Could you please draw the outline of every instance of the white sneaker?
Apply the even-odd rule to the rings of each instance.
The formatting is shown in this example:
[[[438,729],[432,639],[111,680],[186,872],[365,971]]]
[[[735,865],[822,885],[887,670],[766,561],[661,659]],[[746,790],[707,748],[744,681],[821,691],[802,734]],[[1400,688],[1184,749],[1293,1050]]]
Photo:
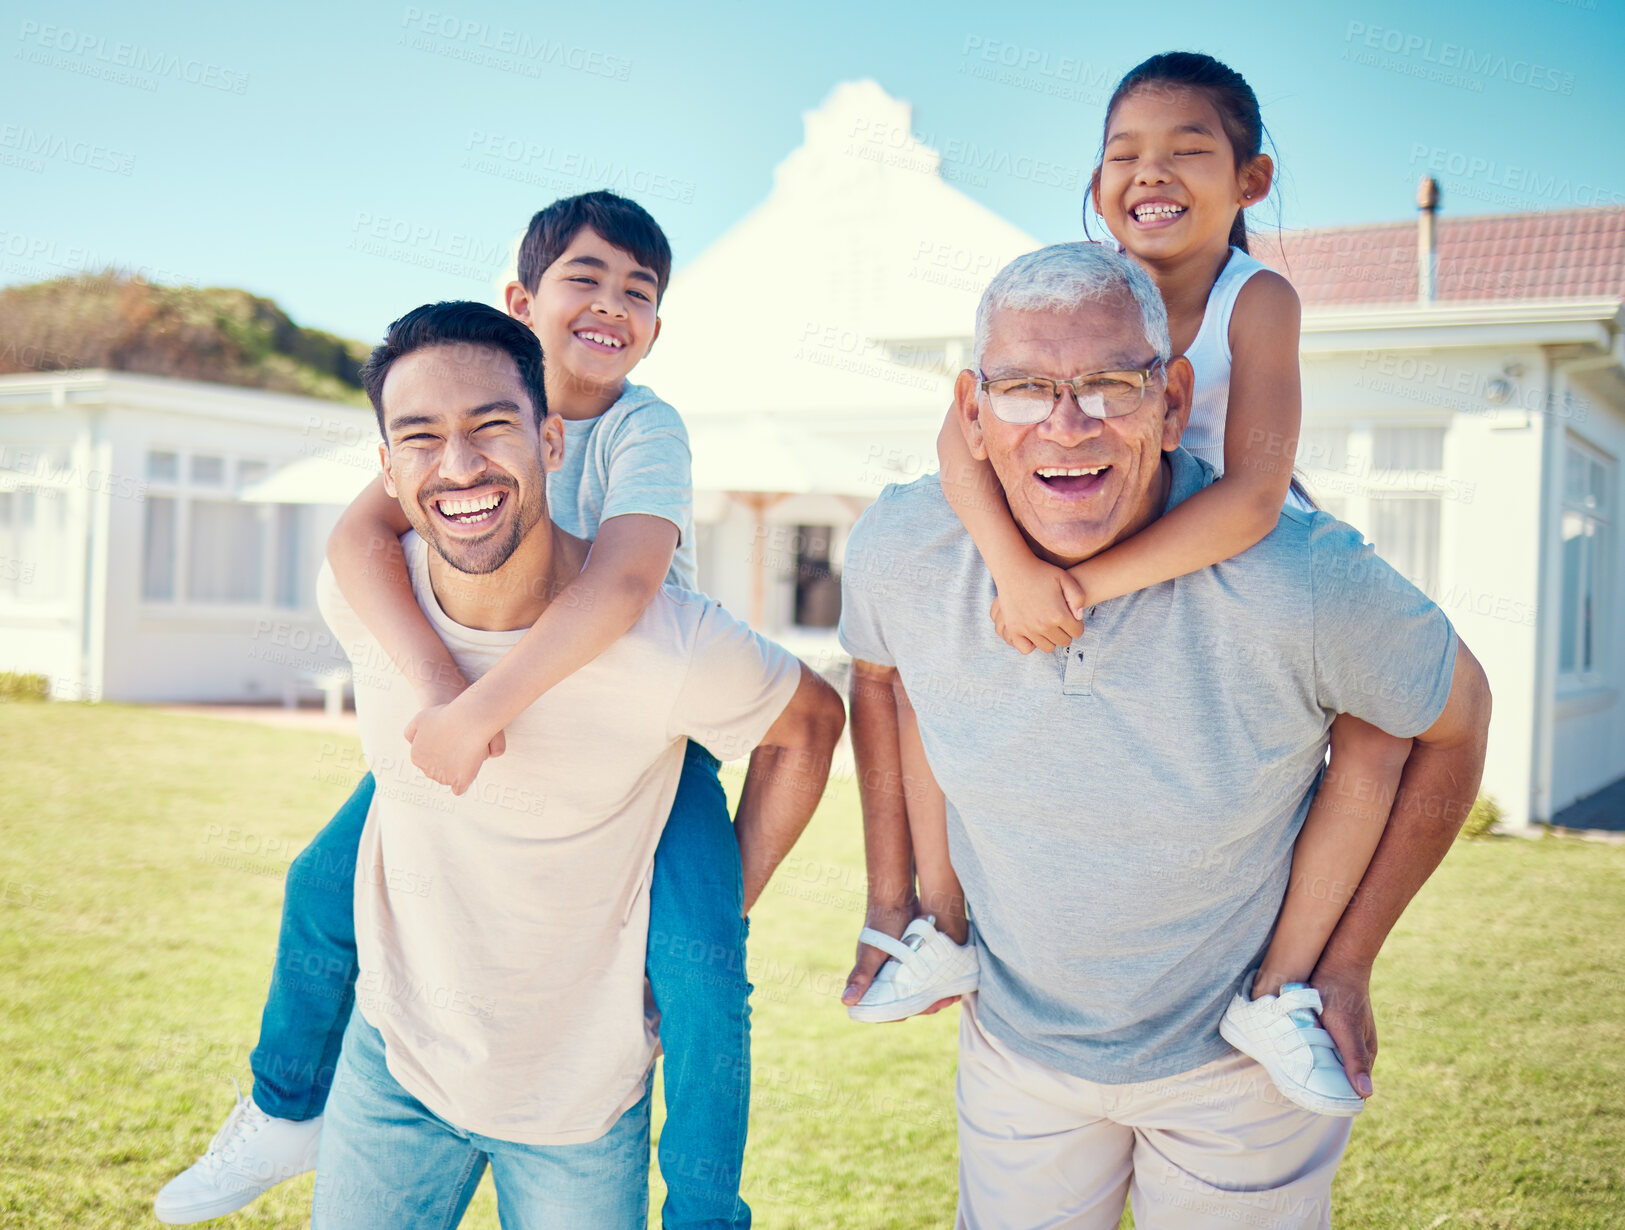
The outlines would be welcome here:
[[[271,1117],[238,1089],[236,1106],[199,1161],[165,1185],[155,1200],[154,1211],[159,1222],[180,1226],[219,1217],[246,1206],[277,1183],[314,1169],[322,1121],[320,1116],[304,1122]]]
[[[1284,983],[1278,996],[1250,997],[1256,971],[1247,975],[1240,993],[1234,997],[1218,1027],[1225,1041],[1263,1066],[1280,1092],[1298,1106],[1327,1116],[1352,1117],[1364,1110],[1364,1101],[1349,1082],[1338,1049],[1317,1015],[1323,1006],[1319,992],[1303,983]]]
[[[866,927],[860,934],[860,941],[888,953],[891,958],[880,969],[863,997],[847,1011],[855,1021],[874,1023],[898,1020],[917,1014],[942,999],[975,991],[979,980],[979,964],[974,941],[959,946],[934,927],[934,916],[913,920],[900,940]]]

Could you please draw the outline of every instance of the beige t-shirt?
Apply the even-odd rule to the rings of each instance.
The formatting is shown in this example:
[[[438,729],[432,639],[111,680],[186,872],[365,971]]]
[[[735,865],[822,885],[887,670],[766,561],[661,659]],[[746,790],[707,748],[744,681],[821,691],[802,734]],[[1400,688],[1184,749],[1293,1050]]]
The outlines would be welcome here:
[[[356,1006],[383,1037],[388,1068],[402,1086],[438,1116],[468,1131],[521,1144],[562,1145],[598,1139],[641,1097],[655,1042],[645,1018],[644,977],[651,862],[678,784],[687,736],[729,759],[752,749],[788,703],[799,681],[799,662],[702,595],[666,586],[628,633],[594,661],[552,689],[507,727],[507,754],[485,762],[474,785],[460,798],[415,770],[403,732],[418,706],[411,687],[360,623],[325,566],[319,584],[320,609],[352,660],[361,742],[378,787],[359,847],[355,906],[359,959]],[[469,680],[480,678],[524,633],[472,630],[449,620],[433,596],[424,541],[411,532],[401,540],[419,603]]]

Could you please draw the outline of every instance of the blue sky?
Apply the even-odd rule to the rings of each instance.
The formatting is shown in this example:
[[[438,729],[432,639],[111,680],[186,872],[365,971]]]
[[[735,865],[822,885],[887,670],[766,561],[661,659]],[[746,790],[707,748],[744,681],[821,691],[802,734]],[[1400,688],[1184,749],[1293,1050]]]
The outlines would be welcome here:
[[[1625,19],[1616,0],[1308,5],[1292,10],[1199,4],[1038,6],[994,12],[991,5],[828,3],[786,14],[753,4],[572,6],[453,0],[444,4],[122,5],[7,0],[0,22],[0,283],[28,282],[96,263],[143,270],[156,280],[240,286],[274,298],[299,321],[370,341],[400,312],[426,299],[486,297],[506,247],[531,213],[553,197],[608,184],[641,199],[668,230],[681,268],[768,193],[773,166],[801,140],[801,116],[842,80],[868,76],[913,105],[917,136],[1009,167],[1051,163],[1058,181],[1088,176],[1111,84],[1144,56],[1175,47],[1208,51],[1240,70],[1256,89],[1280,156],[1279,222],[1289,228],[1412,218],[1415,181],[1429,169],[1442,180],[1447,215],[1625,203],[1625,142],[1612,132],[1625,109]],[[966,192],[1046,242],[1080,234],[1081,192],[1000,170],[984,174],[948,158]],[[1275,201],[1253,222],[1275,224]]]

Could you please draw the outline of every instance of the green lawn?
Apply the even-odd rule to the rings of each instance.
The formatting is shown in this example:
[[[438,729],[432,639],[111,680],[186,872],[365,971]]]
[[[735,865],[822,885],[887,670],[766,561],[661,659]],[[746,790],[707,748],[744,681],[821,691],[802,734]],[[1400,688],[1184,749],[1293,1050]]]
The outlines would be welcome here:
[[[232,1075],[249,1085],[248,1060],[273,953],[283,870],[356,779],[354,741],[111,706],[0,704],[0,748],[6,773],[0,820],[0,1226],[124,1228],[148,1223],[155,1190],[198,1155],[230,1106]],[[1336,1188],[1338,1227],[1599,1227],[1625,1224],[1625,846],[1503,840],[1459,845],[1392,937],[1375,986],[1382,1045],[1377,1098],[1359,1122]],[[952,1092],[956,1013],[887,1028],[852,1026],[835,1001],[858,927],[863,885],[856,791],[840,782],[753,917],[755,1090],[745,1189],[762,1228],[941,1227],[951,1224],[955,1165]],[[222,1226],[291,1228],[308,1222],[310,1177],[279,1188]],[[497,1226],[488,1182],[464,1225]]]

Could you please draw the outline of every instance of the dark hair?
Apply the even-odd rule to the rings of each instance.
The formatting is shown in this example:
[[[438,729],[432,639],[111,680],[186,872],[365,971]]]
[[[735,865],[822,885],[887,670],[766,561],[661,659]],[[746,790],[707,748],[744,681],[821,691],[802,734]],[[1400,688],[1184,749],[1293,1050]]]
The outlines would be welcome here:
[[[1165,85],[1199,92],[1215,107],[1234,152],[1238,170],[1260,154],[1267,135],[1254,91],[1240,74],[1209,55],[1192,52],[1170,52],[1152,56],[1129,71],[1119,82],[1107,104],[1101,149],[1091,186],[1098,184],[1099,168],[1104,159],[1104,144],[1111,115],[1120,102],[1137,91],[1153,85]],[[1245,210],[1238,208],[1228,242],[1245,252],[1248,248]],[[1087,207],[1084,224],[1087,232]]]
[[[637,203],[612,192],[602,190],[557,200],[534,215],[520,247],[517,272],[520,283],[534,295],[544,271],[560,257],[581,230],[589,227],[607,242],[631,254],[641,264],[655,273],[657,281],[657,306],[669,280],[672,256],[668,239],[654,218]]]
[[[514,361],[520,380],[531,400],[538,425],[548,413],[544,379],[544,358],[538,339],[530,330],[511,317],[489,305],[468,301],[446,301],[417,307],[389,325],[385,340],[373,350],[360,372],[362,385],[375,410],[381,434],[385,433],[382,391],[389,369],[399,358],[431,347],[482,348],[504,352]]]

